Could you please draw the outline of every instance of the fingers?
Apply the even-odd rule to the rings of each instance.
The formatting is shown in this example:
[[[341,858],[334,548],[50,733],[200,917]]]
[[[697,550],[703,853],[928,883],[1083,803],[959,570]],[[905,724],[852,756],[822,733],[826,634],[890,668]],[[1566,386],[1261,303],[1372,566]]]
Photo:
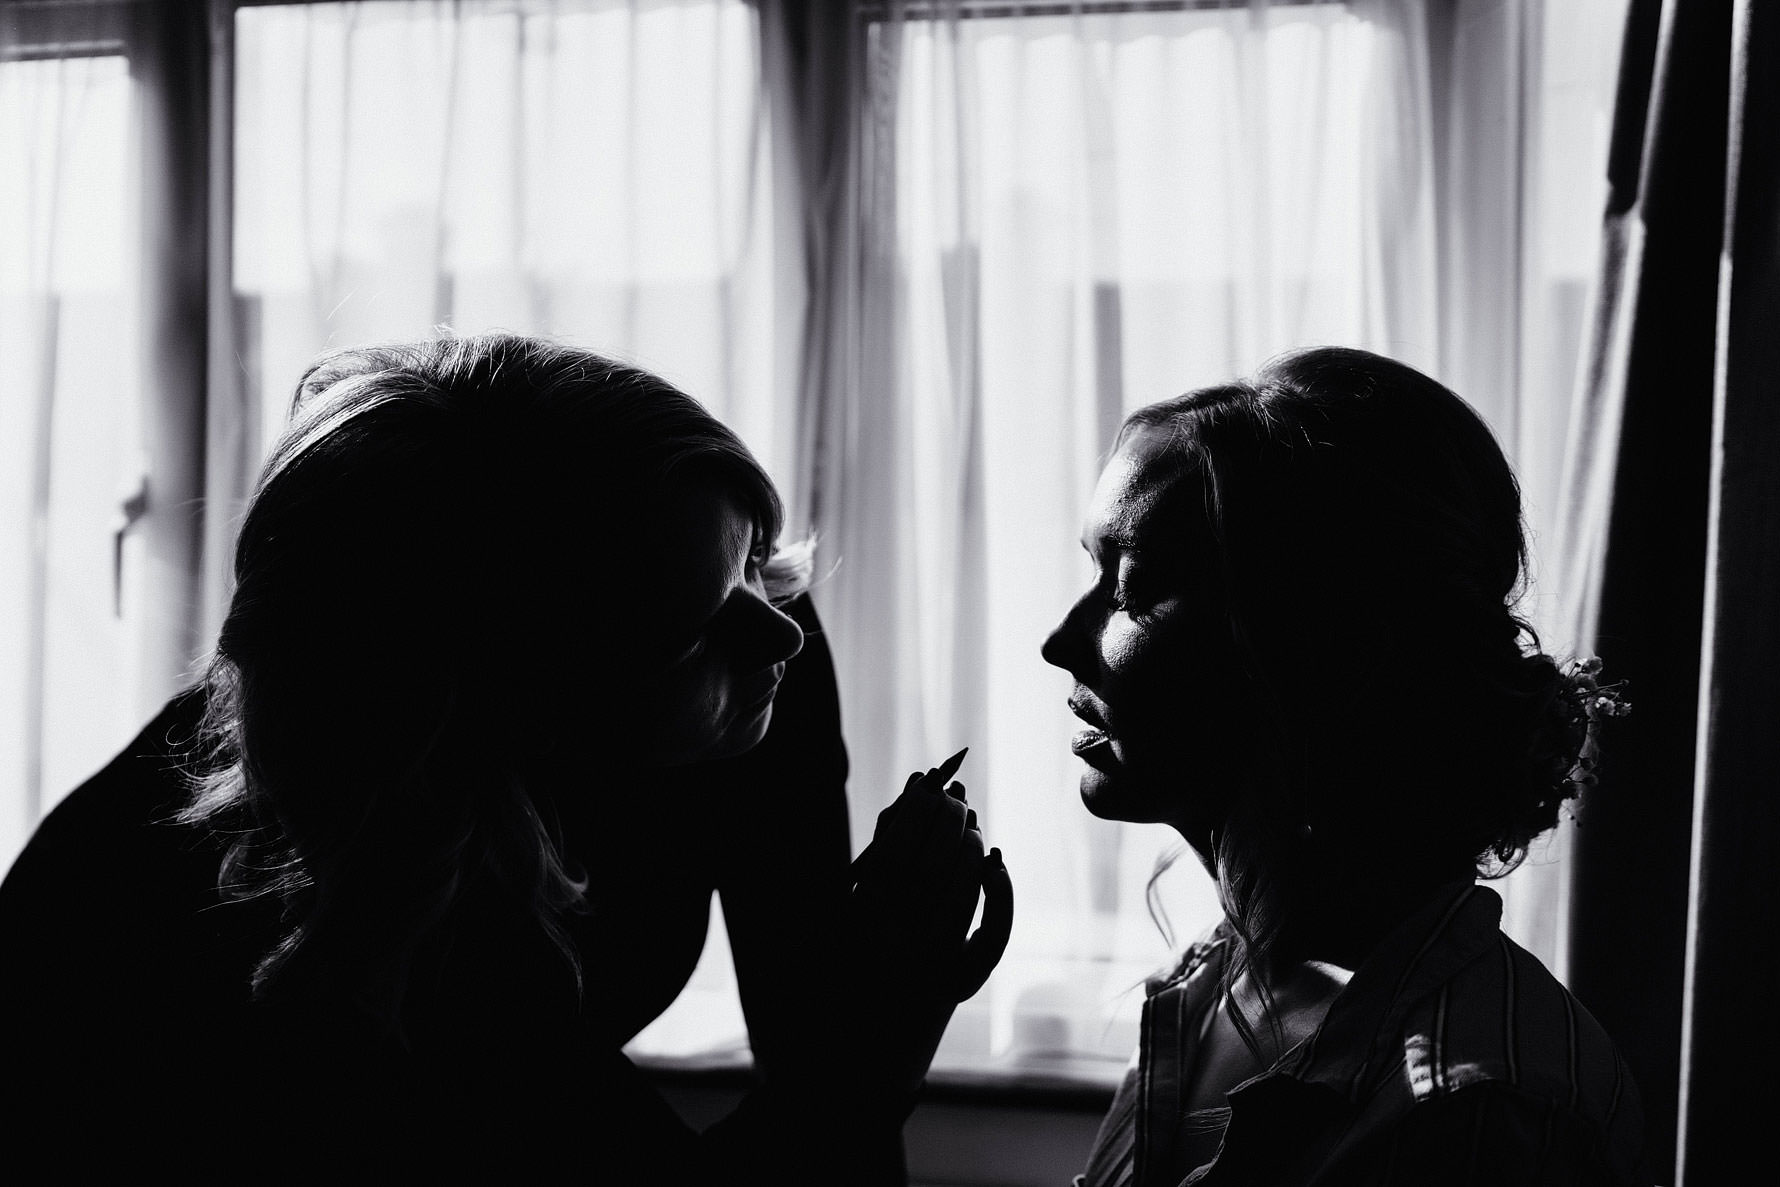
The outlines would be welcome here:
[[[879,813],[872,840],[852,863],[851,876],[854,885],[871,876],[883,866],[885,844],[895,845],[898,832],[911,834],[917,831],[916,826],[898,823],[914,802],[914,810],[923,822],[930,820],[941,784],[954,773],[969,748],[965,748],[937,768],[909,774],[901,794]],[[964,790],[960,783],[945,789],[945,794],[962,805]]]
[[[937,767],[910,776],[897,800],[880,813],[872,840],[852,866],[854,917],[873,934],[884,955],[898,951],[939,973],[932,990],[943,996],[958,982],[959,961],[986,877],[983,839],[962,784],[951,780],[968,752],[962,749]],[[971,965],[972,993],[1000,957],[999,949],[988,955],[980,973]],[[977,950],[985,954],[991,946],[985,941]]]
[[[887,824],[894,820],[901,811],[910,794],[916,790],[924,776],[922,772],[914,772],[909,775],[902,790],[896,798],[879,813],[875,828],[880,830]]]
[[[1013,914],[1012,884],[998,849],[985,856],[983,838],[963,784],[952,780],[968,752],[963,749],[936,767],[910,776],[897,800],[880,812],[872,840],[853,865],[854,938],[884,976],[926,982],[922,992],[950,1002],[964,1001],[978,992],[1003,957],[1011,937]],[[967,933],[981,896],[983,918],[975,933]]]
[[[963,748],[945,761],[931,773],[935,777],[937,784],[951,795],[951,788],[946,786],[954,777],[962,765],[963,761],[969,750],[968,746]],[[954,798],[962,799],[962,787]]]
[[[968,746],[940,765],[925,772],[914,772],[909,775],[902,790],[896,798],[879,813],[874,832],[880,833],[901,815],[911,800],[940,791],[958,801],[963,803],[964,791],[962,784],[945,785],[955,773],[968,750]]]
[[[949,772],[955,772],[962,759],[962,751],[937,768],[911,776],[899,798],[881,813],[870,848],[876,852],[867,870],[882,870],[888,880],[910,882],[917,888],[947,872],[954,849],[966,823],[968,809],[962,800],[963,790],[959,784],[951,793],[942,792]]]
[[[870,877],[881,861],[881,852],[876,839],[897,816],[906,796],[916,787],[918,781],[923,777],[921,772],[914,772],[909,775],[899,796],[879,812],[874,829],[874,837],[854,860],[851,866],[851,881],[855,886],[863,879]]]
[[[997,847],[991,850],[983,865],[983,913],[980,925],[965,943],[960,966],[956,1000],[964,1001],[980,990],[1004,954],[1011,935],[1014,911],[1012,883],[1000,851]]]
[[[984,875],[985,847],[972,812],[967,812],[966,823],[955,849],[951,867],[945,872],[943,885],[938,885],[936,909],[930,915],[930,929],[936,942],[949,943],[955,951],[961,949],[964,936],[968,934],[976,908]]]

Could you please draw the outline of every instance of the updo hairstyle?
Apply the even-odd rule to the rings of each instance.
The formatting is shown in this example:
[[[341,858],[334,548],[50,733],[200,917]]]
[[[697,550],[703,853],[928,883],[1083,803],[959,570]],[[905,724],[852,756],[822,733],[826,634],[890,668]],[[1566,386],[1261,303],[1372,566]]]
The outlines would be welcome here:
[[[1311,848],[1323,866],[1377,863],[1430,883],[1476,869],[1492,876],[1512,869],[1580,787],[1590,762],[1582,676],[1545,654],[1516,604],[1524,589],[1526,550],[1518,483],[1486,424],[1459,396],[1412,368],[1363,350],[1318,347],[1278,358],[1251,379],[1189,393],[1133,413],[1123,431],[1147,428],[1165,442],[1161,462],[1201,491],[1205,523],[1183,526],[1206,541],[1215,615],[1227,624],[1242,671],[1238,695],[1259,725],[1254,782],[1218,843],[1226,897],[1257,904],[1255,858],[1286,870]]]

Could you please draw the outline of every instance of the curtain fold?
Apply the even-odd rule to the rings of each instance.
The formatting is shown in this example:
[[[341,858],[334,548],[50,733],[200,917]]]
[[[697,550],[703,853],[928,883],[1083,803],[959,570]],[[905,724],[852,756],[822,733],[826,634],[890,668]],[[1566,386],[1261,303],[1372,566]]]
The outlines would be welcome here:
[[[1566,446],[1584,372],[1581,363],[1608,186],[1603,178],[1619,42],[1601,30],[1623,28],[1626,0],[1573,0],[1562,5],[1484,0],[1428,7],[1435,108],[1438,304],[1441,379],[1484,413],[1520,477],[1530,549],[1528,583],[1519,608],[1537,630],[1543,649],[1559,657],[1588,651],[1592,638],[1577,622],[1598,557],[1577,557],[1564,538],[1566,526],[1600,512],[1602,505],[1576,506],[1564,484]],[[1504,929],[1565,979],[1575,831],[1568,820],[1534,844],[1524,865],[1496,886],[1504,898]]]
[[[1654,1167],[1683,1181],[1718,1182],[1764,1156],[1746,1122],[1774,1090],[1736,1070],[1757,1065],[1777,1045],[1748,1021],[1766,1014],[1758,986],[1771,984],[1776,968],[1773,854],[1774,697],[1769,687],[1780,593],[1773,570],[1776,513],[1773,326],[1780,317],[1776,286],[1774,88],[1764,67],[1775,55],[1773,15],[1734,0],[1634,0],[1628,11],[1608,179],[1612,189],[1583,397],[1573,426],[1565,559],[1589,596],[1576,603],[1578,637],[1593,637],[1609,671],[1627,680],[1635,720],[1613,736],[1578,835],[1570,937],[1570,984],[1621,1044],[1645,1097]]]
[[[232,589],[234,536],[242,508],[240,495],[251,487],[262,457],[261,399],[251,299],[237,298],[233,285],[235,33],[234,5],[228,0],[209,0],[207,38],[210,60],[202,66],[209,74],[208,139],[205,346],[204,492],[194,625],[197,639],[207,645],[218,636]]]
[[[1772,1005],[1767,988],[1780,980],[1780,834],[1771,794],[1780,778],[1780,696],[1772,676],[1780,666],[1780,560],[1775,556],[1780,507],[1780,334],[1780,145],[1773,130],[1780,127],[1780,17],[1772,4],[1736,0],[1732,7],[1725,81],[1728,111],[1725,157],[1726,198],[1717,291],[1704,633],[1694,795],[1676,1178],[1681,1185],[1731,1181],[1768,1156],[1767,1144],[1746,1119],[1776,1114],[1780,1093],[1771,1077],[1749,1076],[1746,1069],[1780,1060],[1772,1028],[1748,1022],[1767,1017]]]

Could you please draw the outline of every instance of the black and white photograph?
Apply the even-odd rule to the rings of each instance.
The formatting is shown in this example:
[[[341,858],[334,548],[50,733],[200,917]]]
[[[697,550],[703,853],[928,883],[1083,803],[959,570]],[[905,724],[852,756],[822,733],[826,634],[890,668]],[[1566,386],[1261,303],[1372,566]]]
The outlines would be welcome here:
[[[619,1187],[1700,1187],[1764,1181],[1780,1043],[1764,1019],[1780,977],[1780,5],[1751,0],[0,0],[0,1100],[0,1177],[10,1183],[572,1183]]]

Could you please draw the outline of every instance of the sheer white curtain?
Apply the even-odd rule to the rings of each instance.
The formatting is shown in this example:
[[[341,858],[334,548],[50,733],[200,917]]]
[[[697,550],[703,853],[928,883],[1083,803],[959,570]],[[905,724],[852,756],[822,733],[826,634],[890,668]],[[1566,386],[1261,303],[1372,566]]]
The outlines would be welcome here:
[[[120,506],[141,479],[134,234],[139,213],[131,148],[137,115],[136,92],[117,23],[92,10],[0,15],[0,557],[0,800],[0,870],[10,865],[42,813],[139,727],[133,677],[136,658],[119,577]],[[78,43],[81,56],[61,56]]]
[[[1175,950],[1148,918],[1145,891],[1170,834],[1091,820],[1077,803],[1066,677],[1040,662],[1038,646],[1087,578],[1074,532],[1118,420],[1134,407],[1240,373],[1291,347],[1336,342],[1378,350],[1439,375],[1483,407],[1510,449],[1546,467],[1566,413],[1568,385],[1522,363],[1528,340],[1537,340],[1555,369],[1572,362],[1576,344],[1526,332],[1525,262],[1550,224],[1520,214],[1535,103],[1522,88],[1545,30],[1536,4],[1428,5],[1419,0],[1258,2],[1215,5],[887,5],[867,28],[854,188],[860,241],[852,332],[826,455],[823,533],[838,568],[818,596],[836,642],[855,764],[856,834],[910,769],[970,743],[965,776],[992,840],[1006,849],[1021,895],[1014,945],[986,992],[959,1012],[940,1065],[1091,1068],[1129,1055],[1141,979]],[[1213,889],[1189,857],[1155,885],[1179,943],[1216,919]],[[1587,190],[1563,194],[1589,219],[1600,204]],[[1475,341],[1473,319],[1490,302],[1502,311]]]
[[[1626,0],[1574,0],[1567,2],[1465,0],[1442,13],[1437,133],[1441,141],[1440,306],[1443,379],[1488,417],[1520,476],[1531,548],[1530,585],[1522,607],[1550,652],[1565,655],[1594,637],[1585,617],[1600,556],[1564,534],[1565,525],[1604,523],[1604,509],[1566,505],[1565,474],[1573,453],[1600,446],[1572,439],[1572,416],[1582,372],[1607,190],[1606,161]],[[1563,978],[1568,965],[1569,819],[1534,846],[1522,868],[1495,887],[1505,896],[1504,927]]]
[[[770,128],[764,118],[755,13],[741,0],[546,0],[423,4],[371,2],[241,8],[235,20],[233,255],[232,373],[240,388],[215,395],[213,439],[223,451],[257,458],[280,424],[290,387],[314,355],[331,346],[425,336],[435,327],[545,333],[636,361],[677,381],[738,429],[772,467],[789,451],[782,317],[776,297]]]
[[[118,3],[0,6],[0,540],[0,673],[1,858],[8,862],[44,807],[99,765],[146,720],[188,656],[167,639],[214,637],[240,503],[300,370],[326,346],[495,327],[556,334],[663,370],[739,428],[792,497],[792,524],[817,528],[826,577],[815,590],[841,669],[858,844],[906,772],[970,743],[964,779],[1020,886],[1015,945],[987,991],[959,1013],[940,1064],[1112,1070],[1130,1052],[1137,983],[1174,949],[1149,922],[1144,890],[1166,835],[1089,819],[1075,795],[1065,677],[1039,662],[1038,645],[1085,578],[1075,530],[1112,430],[1128,408],[1234,374],[1296,344],[1354,342],[1429,368],[1485,410],[1522,469],[1534,531],[1553,521],[1568,395],[1593,259],[1621,0],[1376,0],[1123,6],[967,4],[826,7],[783,0],[476,0],[215,6],[208,384],[190,384],[148,360],[142,261],[144,82]],[[208,417],[201,598],[141,538],[194,509],[173,404],[203,387]],[[657,1051],[690,1051],[742,1033],[719,946],[692,989],[649,1038]],[[1511,924],[1543,956],[1558,952],[1563,863],[1543,852],[1509,890]],[[1157,886],[1180,942],[1213,917],[1211,888],[1189,858]],[[799,37],[865,10],[856,47],[777,79]],[[1549,538],[1533,607],[1554,648],[1568,642]],[[116,545],[129,506],[147,514],[125,538],[121,583]]]

